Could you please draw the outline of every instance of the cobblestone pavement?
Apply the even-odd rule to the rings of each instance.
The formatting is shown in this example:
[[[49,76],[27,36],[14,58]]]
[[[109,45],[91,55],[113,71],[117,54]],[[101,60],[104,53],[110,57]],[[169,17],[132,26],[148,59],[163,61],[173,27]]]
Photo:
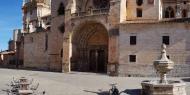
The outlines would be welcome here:
[[[87,73],[73,72],[65,74],[64,73],[46,72],[34,71],[18,70],[4,69],[0,69],[0,90],[5,89],[8,87],[5,85],[11,81],[13,77],[18,78],[23,76],[28,78],[31,79],[33,78],[36,83],[40,82],[39,91],[46,91],[47,95],[107,95],[107,91],[109,91],[110,87],[111,89],[110,84],[117,83],[117,85],[120,91],[123,92],[121,95],[139,95],[141,87],[140,83],[144,80],[148,80],[151,79],[155,80],[157,78],[139,78],[119,77],[110,77],[106,75],[100,74],[91,73]],[[171,79],[181,80],[185,81],[187,84],[187,95],[190,95],[190,78],[173,78]],[[6,95],[1,90],[0,95]]]

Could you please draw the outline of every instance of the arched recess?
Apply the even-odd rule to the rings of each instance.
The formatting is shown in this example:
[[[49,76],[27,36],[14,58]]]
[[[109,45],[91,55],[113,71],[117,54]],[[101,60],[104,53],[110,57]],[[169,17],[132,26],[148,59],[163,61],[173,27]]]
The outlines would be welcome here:
[[[143,0],[136,0],[136,4],[139,6],[141,6],[143,4]]]
[[[61,2],[57,11],[58,15],[65,15],[65,7],[63,2]]]
[[[80,71],[91,72],[102,73],[106,73],[107,69],[108,57],[108,41],[109,39],[107,29],[102,24],[95,22],[88,22],[79,26],[72,34],[71,45],[72,43],[72,49],[71,66],[71,70]]]
[[[93,4],[96,9],[105,9],[110,7],[110,0],[93,0]]]
[[[182,12],[182,17],[184,18],[188,17],[188,11],[185,9],[183,9]]]
[[[174,18],[175,17],[175,13],[174,8],[173,8],[170,6],[166,8],[165,11],[165,18]]]

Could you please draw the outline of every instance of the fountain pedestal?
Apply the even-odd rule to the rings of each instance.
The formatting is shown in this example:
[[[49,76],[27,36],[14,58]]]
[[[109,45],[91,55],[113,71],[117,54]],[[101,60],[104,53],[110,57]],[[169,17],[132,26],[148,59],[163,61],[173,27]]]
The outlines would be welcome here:
[[[186,95],[186,91],[185,90],[186,84],[181,81],[177,81],[167,80],[167,77],[166,76],[168,72],[172,70],[174,66],[174,62],[173,62],[167,58],[166,49],[166,45],[162,45],[161,58],[158,60],[154,61],[154,66],[157,72],[160,76],[160,80],[156,80],[150,81],[151,80],[144,81],[141,83],[142,87],[142,95]]]
[[[185,90],[186,84],[182,82],[178,81],[168,82],[168,84],[160,84],[159,81],[144,81],[141,83],[142,87],[142,95],[186,95],[186,91]]]

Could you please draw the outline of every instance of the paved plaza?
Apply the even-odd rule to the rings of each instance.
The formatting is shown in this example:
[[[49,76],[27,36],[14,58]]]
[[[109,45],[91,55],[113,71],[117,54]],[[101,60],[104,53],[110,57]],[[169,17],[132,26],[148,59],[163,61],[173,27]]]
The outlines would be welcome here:
[[[112,77],[105,75],[101,74],[89,73],[73,72],[65,74],[63,73],[48,72],[32,71],[20,70],[4,69],[0,69],[0,89],[2,90],[8,88],[6,84],[10,83],[13,77],[18,78],[23,76],[28,78],[31,79],[33,78],[35,83],[40,83],[39,90],[39,92],[46,91],[46,95],[107,95],[107,91],[111,88],[109,84],[117,83],[117,85],[120,91],[123,92],[121,95],[139,95],[141,87],[140,83],[142,82],[140,81],[151,79],[155,80],[155,78],[139,78],[119,77]],[[172,78],[173,81],[173,79],[185,81],[187,84],[187,95],[190,95],[190,78]],[[3,91],[2,92],[1,90],[0,95],[6,95]]]

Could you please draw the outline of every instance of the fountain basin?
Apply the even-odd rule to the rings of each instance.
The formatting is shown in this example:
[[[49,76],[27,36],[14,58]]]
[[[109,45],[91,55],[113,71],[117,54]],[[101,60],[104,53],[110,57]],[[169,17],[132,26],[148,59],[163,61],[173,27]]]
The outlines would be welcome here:
[[[169,80],[167,84],[163,83],[165,84],[159,82],[159,80],[157,80],[151,81],[148,80],[144,81],[141,83],[142,87],[142,95],[186,95],[186,89],[185,91],[186,85],[184,82],[180,81],[175,81]]]

